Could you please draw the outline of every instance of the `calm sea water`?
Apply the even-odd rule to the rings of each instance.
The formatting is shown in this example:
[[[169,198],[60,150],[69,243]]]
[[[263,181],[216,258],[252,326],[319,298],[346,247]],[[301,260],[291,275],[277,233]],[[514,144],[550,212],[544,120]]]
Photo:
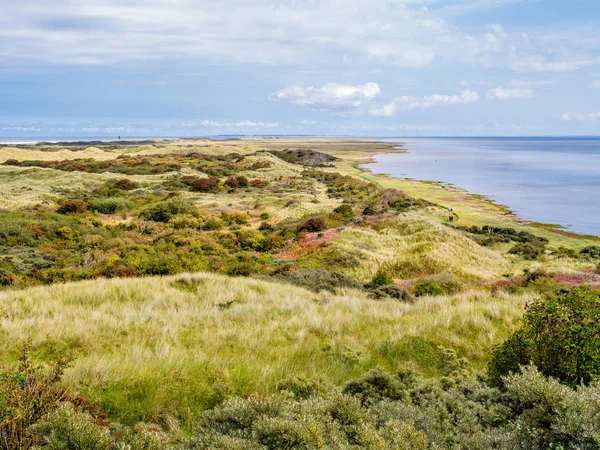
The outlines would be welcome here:
[[[386,141],[401,143],[409,153],[378,155],[374,163],[366,166],[375,173],[420,180],[440,181],[464,188],[473,193],[482,194],[508,207],[522,218],[533,221],[556,224],[575,232],[600,236],[600,138],[412,138]]]

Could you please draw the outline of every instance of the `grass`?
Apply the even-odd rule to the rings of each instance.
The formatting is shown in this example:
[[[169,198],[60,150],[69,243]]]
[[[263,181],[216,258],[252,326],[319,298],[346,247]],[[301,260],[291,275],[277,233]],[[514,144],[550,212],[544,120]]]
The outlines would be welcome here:
[[[178,423],[187,428],[192,426],[203,411],[229,396],[273,393],[279,381],[301,375],[312,377],[322,375],[338,384],[379,365],[392,369],[411,359],[428,375],[440,374],[439,346],[455,349],[470,360],[472,368],[481,368],[492,345],[502,341],[517,325],[525,303],[533,299],[532,295],[490,297],[486,292],[471,291],[455,296],[421,298],[413,306],[397,302],[370,300],[356,290],[337,294],[315,294],[300,288],[244,278],[232,278],[210,274],[195,274],[160,278],[99,280],[0,293],[2,342],[0,355],[5,362],[15,360],[21,346],[29,340],[35,358],[47,359],[70,354],[74,359],[65,376],[68,384],[101,404],[113,419],[129,424],[142,420],[166,425]]]
[[[380,268],[408,290],[421,280],[454,283],[462,289],[458,294],[419,298],[414,304],[370,298],[365,291],[349,290],[318,294],[298,287],[250,278],[237,278],[205,273],[126,279],[103,279],[0,291],[0,357],[7,364],[14,364],[24,343],[30,342],[36,360],[51,360],[65,355],[73,358],[64,382],[100,404],[113,420],[133,425],[139,420],[192,431],[203,411],[232,396],[271,395],[282,381],[296,376],[322,377],[338,385],[379,365],[391,370],[406,362],[414,362],[426,376],[438,377],[443,373],[442,348],[452,348],[469,361],[469,370],[484,369],[490,349],[517,327],[525,304],[538,296],[532,288],[519,294],[493,293],[486,286],[523,274],[524,270],[578,276],[595,265],[590,261],[547,254],[532,262],[508,253],[514,242],[483,247],[468,233],[446,226],[446,207],[452,206],[459,216],[458,225],[509,227],[547,238],[551,249],[562,245],[576,250],[595,243],[594,239],[557,231],[549,226],[521,223],[502,206],[450,186],[374,175],[358,167],[377,153],[396,151],[391,144],[349,140],[255,139],[226,141],[196,140],[165,140],[130,146],[107,145],[100,148],[0,148],[0,164],[5,159],[52,161],[79,158],[110,160],[122,155],[135,156],[182,155],[194,152],[210,155],[244,154],[235,174],[269,182],[265,187],[227,189],[222,185],[217,192],[199,193],[178,185],[183,176],[206,176],[188,166],[168,173],[125,176],[140,187],[125,191],[110,191],[106,181],[125,178],[124,174],[68,172],[40,167],[26,168],[0,165],[0,206],[1,212],[0,282],[9,279],[16,267],[43,267],[24,280],[34,283],[99,276],[124,276],[122,268],[135,268],[137,273],[172,273],[201,270],[230,273],[232,261],[260,267],[265,278],[283,266],[343,272],[361,282],[370,281]],[[318,150],[336,156],[335,166],[318,169],[353,176],[430,201],[426,207],[391,209],[371,215],[365,213],[366,185],[345,181],[329,186],[323,178],[302,176],[305,167],[283,161],[265,150]],[[141,210],[170,200],[171,196],[184,198],[195,207],[194,214],[182,213],[168,223],[146,223]],[[61,199],[99,201],[108,199],[132,205],[117,214],[102,214],[91,208],[75,214],[54,214]],[[237,235],[257,236],[264,220],[281,236],[280,246],[263,251],[236,243]],[[199,225],[230,213],[245,213],[249,223],[227,223],[218,232]],[[298,228],[310,217],[320,217],[329,227],[321,232],[301,233]],[[340,220],[330,213],[345,201],[352,214]],[[56,278],[38,277],[49,263]],[[164,264],[168,271],[142,271],[154,265]],[[381,189],[368,187],[375,200]]]

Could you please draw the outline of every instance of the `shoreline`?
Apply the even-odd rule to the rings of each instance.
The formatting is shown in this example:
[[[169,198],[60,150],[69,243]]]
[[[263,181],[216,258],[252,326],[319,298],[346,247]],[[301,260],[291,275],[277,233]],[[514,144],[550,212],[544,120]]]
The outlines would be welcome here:
[[[353,167],[360,172],[367,174],[371,177],[378,179],[386,179],[392,181],[408,182],[440,188],[446,191],[461,194],[470,198],[479,200],[501,211],[503,217],[520,226],[530,227],[573,239],[600,242],[600,236],[589,234],[580,233],[566,229],[563,225],[539,222],[534,220],[525,219],[514,211],[507,205],[497,202],[488,195],[475,193],[470,191],[466,188],[442,181],[426,180],[422,180],[405,177],[401,177],[389,174],[382,174],[375,173],[366,165],[378,163],[374,158],[379,155],[405,153],[410,153],[404,148],[405,143],[397,144],[394,152],[373,152],[368,154],[360,161],[354,164]],[[440,207],[445,207],[435,202]],[[430,201],[428,198],[423,199]]]

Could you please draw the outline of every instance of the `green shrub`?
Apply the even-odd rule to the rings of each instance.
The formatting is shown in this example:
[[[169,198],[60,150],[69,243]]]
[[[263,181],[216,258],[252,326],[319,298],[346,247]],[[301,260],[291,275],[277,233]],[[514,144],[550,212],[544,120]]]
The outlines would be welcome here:
[[[384,399],[395,400],[400,400],[406,396],[406,392],[405,388],[399,380],[387,371],[381,368],[377,368],[368,372],[360,378],[347,382],[343,388],[342,393],[350,395],[358,398],[363,405],[373,403]]]
[[[587,258],[592,259],[600,259],[600,246],[594,246],[589,246],[584,248],[580,251],[580,255]]]
[[[393,280],[389,273],[382,269],[381,270],[380,268],[371,281],[371,285],[375,287],[378,287],[385,286],[393,284]]]
[[[517,244],[510,249],[508,253],[518,255],[527,260],[534,260],[543,254],[545,250],[543,246],[538,246],[528,242],[526,243],[521,243]]]
[[[174,198],[149,206],[140,213],[140,216],[148,220],[167,223],[174,216],[179,214],[192,213],[196,211],[195,207],[189,201],[178,198]]]
[[[331,386],[324,378],[318,377],[314,377],[296,376],[282,381],[277,384],[278,391],[286,392],[290,394],[295,398],[300,399],[305,399],[314,395],[326,393],[329,390],[331,390]]]
[[[334,292],[341,288],[362,289],[362,285],[355,279],[351,277],[338,272],[334,272],[316,269],[300,269],[298,270],[288,271],[274,275],[273,278],[311,290],[315,292],[325,291]]]
[[[70,404],[65,404],[60,406],[39,422],[30,427],[28,431],[35,443],[44,449],[53,450],[113,450],[116,446],[109,428],[97,425],[89,414],[77,410]]]
[[[61,378],[67,365],[66,361],[61,360],[49,366],[34,365],[29,356],[29,348],[25,346],[19,364],[16,368],[1,368],[0,377],[0,449],[25,449],[30,448],[33,442],[27,430],[32,425],[60,406],[64,402],[68,401],[73,398],[60,385]]]
[[[12,286],[15,282],[16,278],[12,271],[4,268],[0,268],[0,287]]]
[[[88,208],[94,211],[103,214],[113,214],[121,212],[127,211],[132,207],[129,203],[122,199],[118,198],[109,198],[105,199],[101,199],[93,201]]]
[[[600,376],[600,292],[590,287],[577,287],[568,292],[564,292],[552,298],[538,301],[528,305],[523,321],[523,327],[503,344],[495,348],[489,367],[489,374],[496,383],[500,377],[518,369],[519,365],[531,362],[537,366],[543,374],[554,377],[572,386],[576,386],[581,382],[588,383],[596,377]]]
[[[245,212],[237,211],[221,211],[221,220],[228,225],[248,225],[249,221],[249,214]]]
[[[416,297],[427,296],[433,296],[442,295],[446,294],[445,290],[440,286],[434,282],[428,280],[424,280],[417,283],[414,288],[415,295]]]
[[[413,296],[406,289],[396,285],[389,285],[385,286],[375,287],[370,289],[369,296],[376,299],[382,299],[389,298],[393,299],[407,303],[412,303],[414,300]]]
[[[344,219],[348,219],[354,217],[354,212],[352,207],[348,204],[342,204],[334,209],[333,211],[333,215],[340,218]]]

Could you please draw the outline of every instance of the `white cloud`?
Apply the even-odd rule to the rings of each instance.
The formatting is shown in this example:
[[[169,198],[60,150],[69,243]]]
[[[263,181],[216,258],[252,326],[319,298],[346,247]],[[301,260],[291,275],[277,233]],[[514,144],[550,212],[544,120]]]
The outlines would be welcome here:
[[[346,85],[334,83],[328,83],[320,87],[308,86],[310,87],[290,86],[282,89],[271,95],[271,100],[284,101],[301,106],[309,106],[321,109],[354,109],[359,108],[371,102],[380,94],[381,90],[378,84],[370,82],[362,85]]]
[[[420,68],[436,63],[478,65],[509,68],[521,72],[539,72],[570,71],[598,62],[599,42],[597,27],[571,27],[566,30],[552,28],[507,31],[498,25],[468,33],[452,23],[455,15],[479,9],[520,3],[528,0],[395,0],[224,0],[220,1],[158,0],[137,1],[127,0],[66,0],[58,2],[3,0],[0,18],[0,57],[5,65],[38,62],[57,64],[119,64],[155,60],[222,63],[246,63],[333,66],[343,67],[349,64],[374,65],[391,65],[410,68]]]
[[[423,110],[440,106],[444,106],[475,103],[479,100],[479,93],[468,89],[462,91],[461,95],[442,95],[438,94],[422,97],[405,96],[396,98],[392,102],[380,107],[376,107],[371,109],[370,113],[375,116],[379,116],[390,117],[401,111]]]
[[[488,99],[506,100],[517,99],[528,99],[533,97],[533,92],[531,89],[523,88],[507,88],[497,87],[499,88],[492,89],[487,92],[486,95]]]
[[[561,116],[564,121],[595,121],[600,120],[600,112],[595,113],[566,113]]]
[[[592,82],[592,87],[596,88],[600,88],[600,80],[596,80]]]

